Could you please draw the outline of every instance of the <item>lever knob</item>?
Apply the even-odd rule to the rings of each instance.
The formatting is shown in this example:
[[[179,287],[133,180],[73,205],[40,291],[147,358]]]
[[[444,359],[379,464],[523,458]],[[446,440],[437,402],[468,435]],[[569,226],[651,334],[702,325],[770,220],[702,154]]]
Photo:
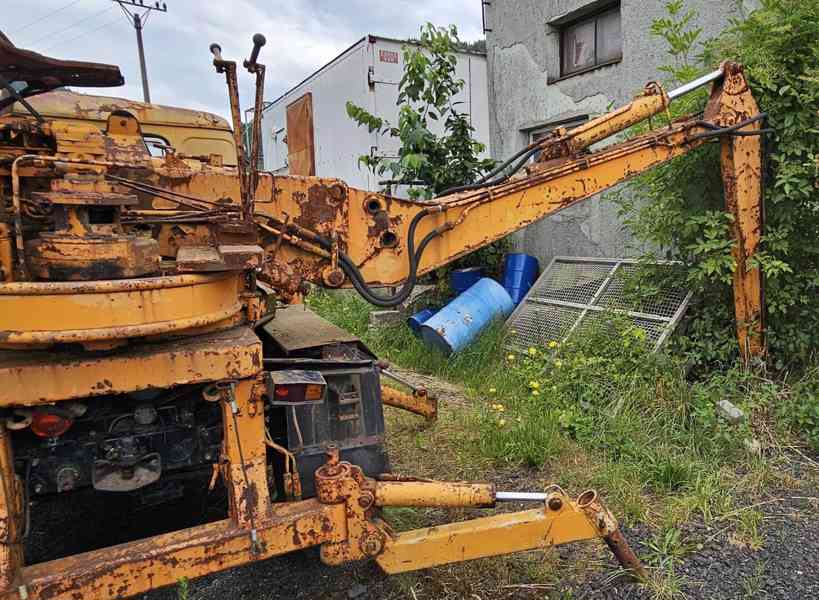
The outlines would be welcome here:
[[[254,46],[249,59],[247,62],[250,64],[256,64],[258,57],[261,47],[266,44],[266,40],[265,36],[259,33],[257,33],[252,37]]]

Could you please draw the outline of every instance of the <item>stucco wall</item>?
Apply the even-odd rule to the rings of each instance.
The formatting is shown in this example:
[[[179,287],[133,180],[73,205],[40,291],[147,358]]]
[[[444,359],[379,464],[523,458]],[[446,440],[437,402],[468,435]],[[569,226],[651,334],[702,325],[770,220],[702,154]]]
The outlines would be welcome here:
[[[628,102],[649,81],[663,78],[657,68],[668,61],[664,42],[650,34],[651,22],[666,14],[664,0],[621,0],[622,59],[619,63],[550,83],[559,76],[559,32],[548,22],[589,5],[604,3],[587,0],[493,0],[486,8],[487,34],[487,53],[489,73],[490,132],[492,154],[497,160],[507,157],[529,142],[527,128],[575,114],[595,115],[606,112],[611,105],[619,106]],[[641,252],[619,220],[615,206],[596,197],[532,225],[515,236],[518,249],[535,255],[543,262],[556,255],[593,256],[627,256]],[[755,0],[687,0],[687,8],[699,12],[693,26],[702,28],[701,40],[712,37],[728,25],[731,18],[740,18],[753,8]]]

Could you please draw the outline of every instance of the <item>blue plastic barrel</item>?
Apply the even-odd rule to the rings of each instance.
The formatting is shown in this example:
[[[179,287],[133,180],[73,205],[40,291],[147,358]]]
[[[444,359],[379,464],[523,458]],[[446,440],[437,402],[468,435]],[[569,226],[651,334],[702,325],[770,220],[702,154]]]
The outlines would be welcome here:
[[[511,297],[515,305],[520,303],[536,280],[538,275],[539,265],[536,258],[527,254],[521,253],[513,253],[506,255],[504,268],[503,285]]]
[[[421,333],[421,325],[436,313],[436,311],[429,308],[425,308],[414,314],[407,319],[407,324],[415,336],[420,337]]]
[[[514,310],[514,305],[507,291],[497,282],[489,278],[482,278],[427,320],[421,327],[421,336],[426,343],[439,349],[446,354],[462,350],[487,326],[495,319],[508,316]]]
[[[472,267],[454,270],[450,272],[450,285],[457,295],[462,293],[480,280],[483,276],[483,267],[479,266]]]

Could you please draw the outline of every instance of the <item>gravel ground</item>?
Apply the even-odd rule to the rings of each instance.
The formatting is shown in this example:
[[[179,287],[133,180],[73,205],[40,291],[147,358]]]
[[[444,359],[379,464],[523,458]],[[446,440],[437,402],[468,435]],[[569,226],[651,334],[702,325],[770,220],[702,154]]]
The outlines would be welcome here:
[[[763,538],[762,547],[754,550],[734,538],[728,528],[708,527],[699,522],[688,523],[684,529],[684,541],[698,548],[685,556],[677,569],[681,591],[690,599],[751,600],[793,600],[819,597],[819,573],[816,568],[816,562],[819,557],[819,521],[817,517],[817,500],[807,500],[800,496],[794,497],[794,490],[786,490],[777,501],[759,507],[765,516],[760,531]],[[624,588],[607,584],[604,577],[598,575],[578,587],[575,598],[646,599],[652,598],[652,593],[632,587]],[[625,533],[638,555],[651,556],[651,550],[647,547],[648,531],[626,529]]]
[[[755,507],[765,515],[759,526],[761,546],[752,549],[725,523],[708,526],[695,520],[681,528],[681,544],[688,550],[675,564],[675,576],[650,590],[617,582],[614,561],[602,544],[573,544],[550,550],[542,560],[554,564],[556,584],[532,584],[525,567],[514,567],[503,584],[497,574],[497,559],[426,570],[417,574],[388,577],[370,562],[328,568],[320,562],[317,549],[299,552],[201,578],[190,583],[188,600],[345,600],[405,599],[410,600],[575,599],[647,600],[655,598],[703,600],[781,600],[819,598],[819,518],[819,490],[816,485],[817,461],[807,457],[794,463],[797,487],[770,492],[763,498],[752,498],[741,504]],[[207,519],[224,518],[218,496],[207,506],[195,499],[138,511],[125,497],[87,494],[75,497],[72,502],[39,501],[32,510],[33,522],[26,554],[27,562],[37,562],[96,547],[102,547],[166,530],[190,526]],[[651,547],[652,532],[645,526],[623,529],[636,553],[648,562],[657,553]],[[466,402],[455,387],[426,379],[423,383],[438,390],[450,402]],[[499,474],[506,488],[525,489],[528,481],[524,473]],[[144,600],[177,600],[178,590],[170,588],[143,595]],[[447,511],[428,513],[436,523],[450,519]],[[532,553],[525,556],[530,563],[541,561],[540,554]],[[199,490],[202,483],[191,482]]]

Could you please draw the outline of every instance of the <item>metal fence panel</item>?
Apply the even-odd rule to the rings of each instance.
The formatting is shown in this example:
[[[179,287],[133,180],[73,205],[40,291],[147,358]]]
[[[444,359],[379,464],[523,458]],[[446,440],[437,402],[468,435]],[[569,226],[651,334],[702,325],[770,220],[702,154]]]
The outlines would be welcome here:
[[[552,341],[564,341],[574,332],[590,326],[611,314],[624,315],[646,332],[647,338],[653,343],[655,352],[661,348],[682,317],[691,299],[691,291],[672,287],[663,288],[650,298],[636,303],[629,299],[625,291],[626,280],[640,265],[635,259],[611,259],[568,257],[555,257],[544,271],[506,322],[509,333],[507,344],[511,349],[525,349],[532,346],[543,346]],[[654,265],[673,265],[674,263],[657,261]]]

